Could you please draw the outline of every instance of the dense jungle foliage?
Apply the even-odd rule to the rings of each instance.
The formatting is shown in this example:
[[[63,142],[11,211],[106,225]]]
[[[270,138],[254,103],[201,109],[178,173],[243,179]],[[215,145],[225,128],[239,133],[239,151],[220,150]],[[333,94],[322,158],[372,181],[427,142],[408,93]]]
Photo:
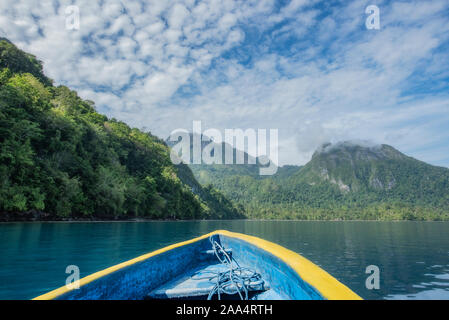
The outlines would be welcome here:
[[[42,63],[33,56],[20,50],[6,39],[0,39],[0,212],[4,214],[18,212],[44,212],[55,218],[129,218],[142,217],[154,219],[182,219],[237,218],[242,216],[242,211],[211,186],[203,187],[197,182],[187,166],[174,166],[169,159],[169,149],[163,141],[149,133],[130,127],[124,123],[97,113],[93,102],[82,100],[75,92],[64,86],[54,86],[52,81],[43,74]]]

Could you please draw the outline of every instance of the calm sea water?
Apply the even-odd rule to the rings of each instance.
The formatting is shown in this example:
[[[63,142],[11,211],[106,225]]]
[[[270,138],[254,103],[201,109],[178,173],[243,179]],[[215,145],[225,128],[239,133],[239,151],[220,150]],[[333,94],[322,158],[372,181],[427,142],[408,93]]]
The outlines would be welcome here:
[[[84,276],[170,244],[189,239],[217,229],[223,229],[257,236],[277,243],[301,254],[326,270],[365,299],[449,299],[449,223],[441,222],[313,222],[291,221],[199,221],[195,222],[122,222],[100,223],[12,223],[0,224],[0,299],[29,299],[65,284],[67,265],[77,265]],[[366,268],[370,265],[377,265],[380,269],[380,290],[369,290],[365,288]]]

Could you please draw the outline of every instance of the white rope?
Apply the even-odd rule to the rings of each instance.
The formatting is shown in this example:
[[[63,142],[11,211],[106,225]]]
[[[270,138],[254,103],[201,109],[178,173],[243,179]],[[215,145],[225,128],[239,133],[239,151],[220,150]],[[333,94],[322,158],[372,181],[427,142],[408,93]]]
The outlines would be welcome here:
[[[248,300],[248,293],[251,286],[263,284],[262,278],[260,274],[248,268],[241,267],[235,259],[229,255],[221,245],[211,237],[209,238],[215,255],[221,263],[227,266],[228,270],[221,272],[208,271],[215,275],[207,278],[210,280],[215,280],[215,285],[209,294],[207,299],[211,300],[216,293],[220,301],[223,294],[231,295],[238,294],[241,300]]]

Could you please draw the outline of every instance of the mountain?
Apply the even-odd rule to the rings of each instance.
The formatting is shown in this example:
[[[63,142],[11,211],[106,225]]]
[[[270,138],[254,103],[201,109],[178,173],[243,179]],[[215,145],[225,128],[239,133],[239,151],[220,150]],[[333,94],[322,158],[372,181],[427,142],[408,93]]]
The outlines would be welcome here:
[[[42,63],[33,56],[20,50],[5,38],[0,41],[0,220],[34,217],[49,219],[120,219],[141,217],[155,219],[183,219],[234,218],[243,217],[240,209],[213,187],[203,187],[196,180],[188,166],[174,166],[169,158],[170,150],[164,141],[149,133],[130,127],[124,123],[107,117],[96,112],[94,102],[80,99],[76,92],[64,86],[55,87],[52,80],[43,73]]]
[[[205,148],[209,146],[210,155],[213,156],[215,148],[221,149],[222,155],[221,164],[206,164],[202,158],[201,160],[201,164],[194,164],[193,157],[193,143],[194,135],[190,132],[190,155],[189,166],[194,173],[200,180],[202,184],[209,184],[217,178],[220,178],[224,176],[249,176],[256,179],[263,179],[267,177],[266,175],[260,175],[260,169],[268,166],[266,165],[262,165],[259,159],[248,154],[247,152],[241,151],[243,160],[243,164],[234,165],[237,163],[237,149],[224,142],[220,144],[214,143],[212,139],[203,135],[198,135],[198,141],[201,141],[201,153],[205,153]],[[298,170],[301,166],[290,166],[278,167],[275,176],[276,178],[285,177]],[[225,153],[228,148],[232,151],[232,160],[233,164],[225,164]],[[180,141],[171,141],[167,137],[166,142],[169,147],[172,148]],[[179,159],[182,154],[178,154]]]
[[[433,220],[449,219],[449,169],[430,165],[405,155],[389,145],[375,145],[361,141],[346,141],[334,144],[325,144],[316,151],[309,162],[304,167],[290,166],[280,167],[275,175],[266,177],[258,176],[252,171],[224,166],[190,165],[192,170],[199,182],[212,185],[220,190],[232,200],[244,206],[249,217],[258,218],[309,219],[362,219],[393,220],[410,219]]]
[[[434,197],[436,205],[444,205],[440,202],[449,194],[449,169],[430,165],[405,155],[389,145],[368,145],[367,143],[346,141],[334,145],[330,144],[325,144],[316,151],[311,160],[296,176],[297,180],[312,184],[326,182],[337,185],[341,192],[345,193],[380,192],[400,197],[404,200],[417,202],[421,199],[424,203]]]

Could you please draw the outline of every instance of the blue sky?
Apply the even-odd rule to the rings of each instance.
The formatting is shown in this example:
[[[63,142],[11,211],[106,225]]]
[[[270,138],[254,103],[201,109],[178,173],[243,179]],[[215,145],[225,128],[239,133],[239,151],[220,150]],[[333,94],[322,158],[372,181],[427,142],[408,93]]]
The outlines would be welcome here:
[[[95,101],[99,111],[140,128],[145,128],[162,137],[179,128],[191,129],[193,120],[201,120],[204,128],[279,129],[280,164],[305,164],[316,148],[326,141],[361,140],[390,144],[409,155],[436,165],[449,166],[449,4],[448,0],[418,1],[397,1],[363,0],[345,1],[291,0],[277,1],[269,0],[149,1],[88,0],[60,1],[2,0],[0,4],[0,35],[8,38],[21,48],[34,54],[44,61],[46,73],[56,81],[78,91],[81,97]],[[380,30],[368,30],[365,26],[367,5],[377,5],[380,10]],[[80,30],[66,30],[65,25],[67,16],[65,10],[70,5],[76,5],[80,11]]]

